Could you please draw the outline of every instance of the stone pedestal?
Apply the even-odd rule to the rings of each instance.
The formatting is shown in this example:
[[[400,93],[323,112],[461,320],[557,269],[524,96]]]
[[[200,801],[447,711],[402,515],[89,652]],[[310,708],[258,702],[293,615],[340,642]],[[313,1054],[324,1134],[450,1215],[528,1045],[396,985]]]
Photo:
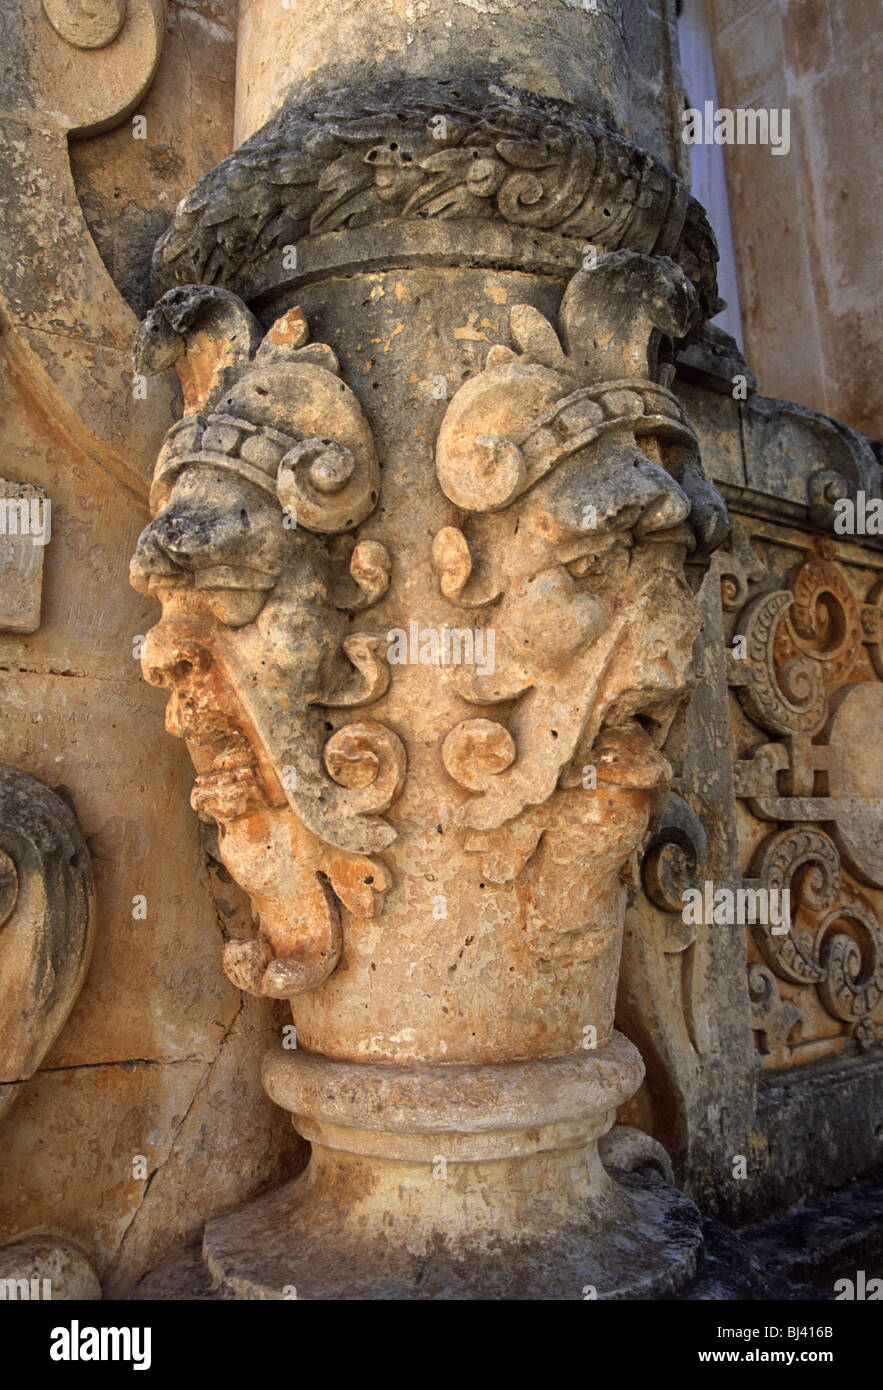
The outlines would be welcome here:
[[[612,1179],[598,1158],[597,1141],[612,1123],[617,1105],[633,1093],[644,1070],[636,1050],[619,1034],[597,1052],[521,1063],[413,1068],[380,1064],[354,1064],[280,1050],[266,1058],[264,1087],[314,1145],[310,1165],[300,1178],[207,1227],[202,1251],[217,1286],[235,1297],[333,1299],[449,1298],[568,1299],[657,1296],[680,1286],[692,1274],[700,1241],[699,1217],[689,1200],[666,1184]]]

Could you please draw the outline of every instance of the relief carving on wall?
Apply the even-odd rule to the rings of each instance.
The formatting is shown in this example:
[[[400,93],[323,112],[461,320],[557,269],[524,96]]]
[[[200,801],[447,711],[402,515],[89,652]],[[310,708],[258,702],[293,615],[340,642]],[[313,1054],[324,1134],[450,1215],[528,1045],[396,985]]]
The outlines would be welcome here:
[[[734,614],[734,643],[744,638],[744,660],[734,651],[728,657],[729,681],[752,728],[774,737],[744,747],[734,766],[736,795],[756,821],[773,827],[754,846],[746,871],[746,885],[791,890],[791,931],[780,932],[770,925],[752,924],[749,981],[753,1021],[760,1052],[773,1065],[789,1062],[793,1043],[813,1040],[813,1026],[804,1017],[807,986],[812,988],[827,1014],[864,1049],[883,1037],[883,931],[879,917],[883,870],[883,807],[880,750],[871,733],[883,717],[883,583],[872,581],[863,597],[850,573],[836,560],[834,543],[820,539],[805,553],[788,587],[769,588],[756,552],[749,575],[737,559],[724,570],[723,607]],[[762,589],[746,602],[749,578]],[[778,981],[803,988],[781,991]],[[743,537],[742,557],[751,552]]]

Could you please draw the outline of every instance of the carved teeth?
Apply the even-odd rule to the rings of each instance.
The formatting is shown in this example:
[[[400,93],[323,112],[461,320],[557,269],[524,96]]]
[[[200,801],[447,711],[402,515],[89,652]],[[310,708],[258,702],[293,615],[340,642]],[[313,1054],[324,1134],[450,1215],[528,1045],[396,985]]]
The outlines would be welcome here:
[[[191,806],[202,817],[222,821],[233,820],[245,814],[249,805],[267,805],[256,769],[253,765],[224,768],[198,774],[191,795]]]

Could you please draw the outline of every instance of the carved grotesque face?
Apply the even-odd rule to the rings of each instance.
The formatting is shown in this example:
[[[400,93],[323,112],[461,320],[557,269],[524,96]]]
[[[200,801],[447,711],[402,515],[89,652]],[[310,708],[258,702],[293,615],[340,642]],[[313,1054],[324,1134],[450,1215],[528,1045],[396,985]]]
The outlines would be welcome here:
[[[689,686],[691,649],[699,628],[699,613],[684,577],[684,560],[693,543],[687,524],[691,503],[671,477],[626,439],[607,436],[599,457],[575,456],[507,512],[470,520],[469,541],[499,589],[501,598],[480,616],[495,632],[494,673],[465,673],[458,682],[463,697],[479,705],[515,704],[505,723],[517,751],[512,766],[484,779],[479,798],[463,817],[469,825],[485,829],[500,825],[527,806],[545,800],[555,786],[579,783],[585,767],[603,757],[602,776],[616,759],[632,786],[658,786],[663,768],[657,751]],[[606,734],[602,748],[596,744],[602,728]],[[596,514],[607,499],[606,516]]]
[[[371,433],[355,397],[339,379],[331,350],[292,339],[290,314],[254,349],[257,331],[227,390],[222,379],[166,438],[154,484],[155,518],[142,535],[132,565],[133,584],[162,603],[163,619],[149,634],[141,657],[146,679],[171,691],[165,720],[170,731],[185,739],[197,773],[192,803],[202,818],[217,823],[221,858],[251,896],[262,922],[261,939],[227,947],[224,966],[235,982],[256,992],[287,997],[318,982],[335,966],[340,944],[339,902],[364,917],[386,885],[382,869],[362,856],[388,845],[394,833],[379,815],[400,791],[405,761],[396,736],[369,719],[347,723],[329,738],[328,710],[369,703],[389,680],[372,634],[347,635],[347,615],[376,601],[389,583],[389,557],[380,543],[347,544],[345,537],[377,503],[379,475]]]
[[[325,981],[341,950],[341,908],[370,919],[390,877],[378,856],[397,836],[383,814],[403,791],[406,757],[400,736],[366,712],[389,691],[391,720],[408,726],[408,693],[399,709],[387,659],[388,632],[369,630],[361,614],[386,595],[392,566],[384,544],[351,536],[378,503],[380,477],[371,431],[329,348],[306,344],[304,325],[292,310],[263,340],[241,304],[235,309],[248,349],[230,366],[230,336],[220,344],[226,367],[167,437],[154,483],[154,520],[140,538],[132,581],[164,606],[142,654],[147,679],[170,690],[166,726],[186,740],[197,774],[192,805],[218,827],[221,858],[252,899],[261,923],[258,939],[226,947],[224,967],[235,983],[254,992],[290,998]],[[495,634],[494,662],[458,670],[453,687],[470,716],[436,732],[442,765],[431,775],[465,849],[485,855],[488,880],[503,884],[517,876],[542,838],[553,858],[585,876],[590,859],[613,878],[646,832],[651,794],[671,776],[659,749],[688,686],[698,612],[683,574],[686,559],[711,542],[724,510],[699,474],[693,433],[668,389],[624,361],[597,382],[534,309],[515,307],[512,332],[523,351],[494,348],[483,371],[460,388],[447,410],[437,441],[436,476],[460,523],[439,530],[429,549],[454,626],[478,626]],[[622,797],[614,815],[582,795],[587,770]]]
[[[586,278],[577,276],[562,305],[562,337],[529,305],[512,310],[513,336],[523,352],[493,349],[484,372],[461,388],[452,402],[439,435],[437,470],[442,489],[465,513],[461,525],[437,536],[433,555],[443,590],[495,634],[494,672],[468,672],[458,682],[463,697],[477,705],[501,706],[501,716],[464,721],[446,742],[446,767],[473,795],[460,811],[461,822],[477,831],[494,831],[585,777],[648,791],[665,783],[671,772],[658,750],[690,685],[690,661],[700,617],[685,577],[685,563],[720,542],[726,527],[725,507],[701,474],[695,437],[676,398],[649,371],[667,375],[645,352],[643,376],[630,337],[616,341],[614,359],[599,362],[610,378],[586,382],[581,352],[611,338],[595,324],[597,300],[585,298]]]

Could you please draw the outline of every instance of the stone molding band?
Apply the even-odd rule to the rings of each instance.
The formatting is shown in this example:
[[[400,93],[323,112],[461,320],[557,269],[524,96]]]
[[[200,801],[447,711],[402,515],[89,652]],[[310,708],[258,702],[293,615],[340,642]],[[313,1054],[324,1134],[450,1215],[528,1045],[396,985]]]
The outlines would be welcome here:
[[[564,250],[571,270],[586,243],[605,251],[620,249],[672,257],[695,284],[704,316],[712,316],[719,305],[716,284],[717,245],[704,211],[679,177],[622,135],[582,115],[566,104],[495,87],[492,92],[471,85],[456,107],[441,87],[426,83],[357,98],[348,97],[339,110],[283,110],[196,185],[177,207],[171,225],[155,247],[154,272],[157,296],[174,283],[220,284],[249,299],[318,273],[309,251],[315,238],[323,243],[318,261],[327,269],[352,263],[368,269],[375,257],[426,253],[450,264],[463,223],[505,224],[510,229],[546,234]],[[498,246],[495,253],[504,266],[523,263],[523,247]],[[467,262],[476,264],[473,247],[468,248]],[[447,223],[442,239],[434,228]]]
[[[342,1061],[306,1052],[285,1050],[281,1045],[266,1055],[262,1072],[263,1087],[275,1103],[300,1117],[309,1116],[328,1126],[418,1135],[487,1134],[580,1122],[589,1116],[613,1110],[633,1094],[643,1079],[644,1067],[636,1047],[616,1031],[608,1043],[595,1049],[565,1056],[495,1064],[418,1066]]]

